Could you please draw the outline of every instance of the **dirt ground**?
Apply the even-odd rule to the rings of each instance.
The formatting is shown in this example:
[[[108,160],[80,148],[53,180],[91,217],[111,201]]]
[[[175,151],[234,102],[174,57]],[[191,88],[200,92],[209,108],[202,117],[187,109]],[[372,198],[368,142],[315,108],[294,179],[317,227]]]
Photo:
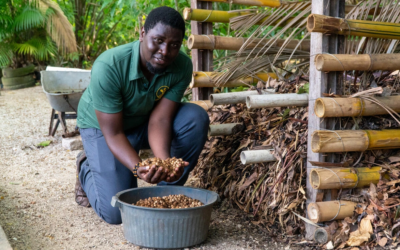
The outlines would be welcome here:
[[[75,168],[75,159],[79,151],[71,151],[63,149],[61,145],[61,127],[53,138],[48,136],[51,108],[41,86],[12,91],[2,91],[0,98],[0,223],[14,249],[140,249],[125,240],[123,235],[121,226],[110,225],[102,221],[91,208],[84,208],[77,205],[74,200]],[[230,207],[222,203],[215,207],[212,217],[208,238],[204,243],[190,249],[290,249],[288,244],[278,243],[267,236],[261,230],[251,223],[251,219],[241,211]],[[47,140],[53,141],[49,146],[37,149],[36,144]],[[71,131],[75,126],[75,120],[67,120],[68,127]]]

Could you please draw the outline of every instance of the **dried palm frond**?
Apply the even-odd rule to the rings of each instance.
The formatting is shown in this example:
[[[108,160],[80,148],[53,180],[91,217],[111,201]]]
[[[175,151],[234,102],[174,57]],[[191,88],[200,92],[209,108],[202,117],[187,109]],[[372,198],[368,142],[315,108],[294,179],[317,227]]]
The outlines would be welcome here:
[[[62,50],[60,51],[72,53],[77,51],[77,47],[75,35],[73,31],[72,26],[58,4],[50,0],[30,0],[35,4],[36,4],[43,13],[46,13],[51,8],[53,13],[49,13],[46,27],[48,33],[52,39],[57,45],[57,47]]]

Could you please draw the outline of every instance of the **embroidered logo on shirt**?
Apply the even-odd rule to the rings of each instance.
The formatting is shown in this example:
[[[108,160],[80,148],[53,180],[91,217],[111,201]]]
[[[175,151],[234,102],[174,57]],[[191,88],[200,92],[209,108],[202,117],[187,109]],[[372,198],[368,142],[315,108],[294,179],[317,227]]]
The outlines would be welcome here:
[[[168,90],[170,88],[167,86],[162,86],[157,90],[156,94],[156,98],[155,101],[157,101],[161,99]]]

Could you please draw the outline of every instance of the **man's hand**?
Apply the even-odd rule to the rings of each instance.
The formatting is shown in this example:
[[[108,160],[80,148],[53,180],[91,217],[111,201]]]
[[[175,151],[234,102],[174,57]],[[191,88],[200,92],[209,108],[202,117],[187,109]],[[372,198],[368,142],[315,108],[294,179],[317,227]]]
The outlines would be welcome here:
[[[160,167],[154,165],[150,167],[151,166],[139,167],[138,170],[138,174],[139,178],[151,184],[156,184],[162,181],[171,182],[177,181],[182,175],[184,170],[184,167],[188,166],[189,162],[184,162],[181,167],[179,167],[175,169],[175,173],[168,174],[168,171],[163,169],[164,168]]]

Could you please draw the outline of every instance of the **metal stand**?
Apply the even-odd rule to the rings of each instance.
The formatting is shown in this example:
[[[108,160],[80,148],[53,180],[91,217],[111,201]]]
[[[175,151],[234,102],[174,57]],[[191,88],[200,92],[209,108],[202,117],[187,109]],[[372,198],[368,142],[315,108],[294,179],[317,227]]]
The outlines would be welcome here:
[[[50,124],[49,129],[49,136],[54,136],[59,125],[60,123],[63,129],[63,134],[68,134],[68,130],[66,124],[66,119],[75,119],[77,118],[77,114],[76,113],[72,114],[67,114],[64,112],[57,111],[57,115],[56,112],[56,110],[52,109]],[[54,126],[54,122],[55,118],[57,120],[55,126]]]

